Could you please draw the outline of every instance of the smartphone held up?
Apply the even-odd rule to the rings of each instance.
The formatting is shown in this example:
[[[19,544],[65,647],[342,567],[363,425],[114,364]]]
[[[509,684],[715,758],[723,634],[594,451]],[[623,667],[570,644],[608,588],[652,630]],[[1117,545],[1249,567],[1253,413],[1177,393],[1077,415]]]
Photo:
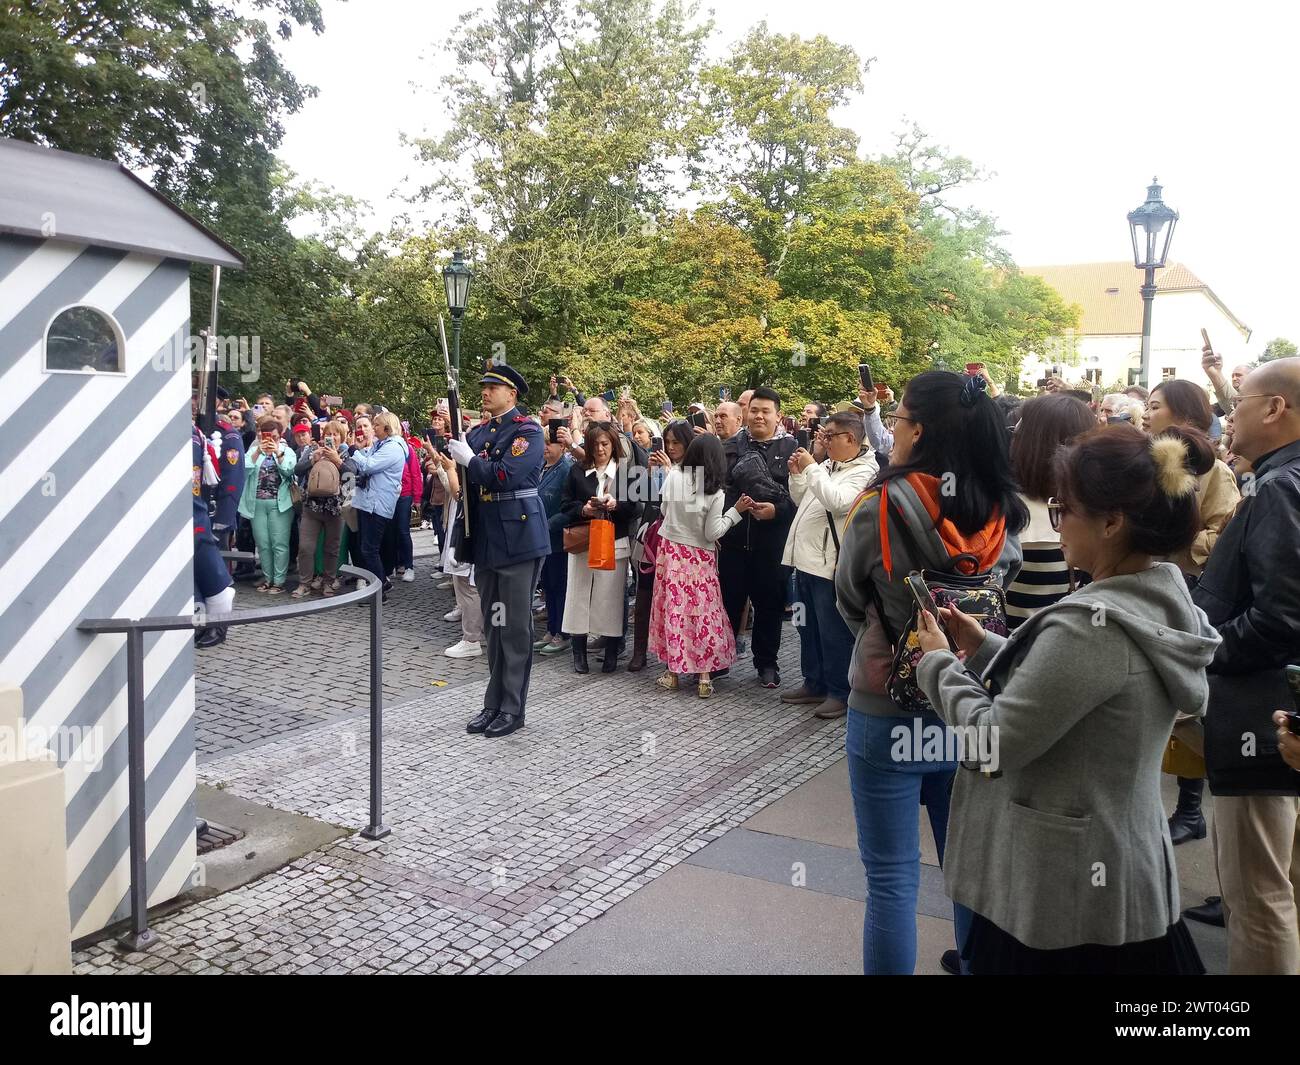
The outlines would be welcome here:
[[[958,649],[949,629],[940,613],[940,608],[933,594],[926,584],[920,572],[912,571],[904,580],[904,584],[912,595],[917,608],[919,617],[921,612],[928,612],[943,633],[953,653],[957,653]]]

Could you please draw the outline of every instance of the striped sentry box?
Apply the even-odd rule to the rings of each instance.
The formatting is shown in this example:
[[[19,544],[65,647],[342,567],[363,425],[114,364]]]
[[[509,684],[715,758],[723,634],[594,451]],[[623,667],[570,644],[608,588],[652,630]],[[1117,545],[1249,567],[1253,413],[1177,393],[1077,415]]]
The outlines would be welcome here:
[[[125,636],[79,633],[83,618],[190,614],[193,608],[193,533],[189,337],[190,262],[241,266],[239,255],[117,164],[0,139],[0,168],[7,176],[0,198],[0,467],[0,681],[21,686],[28,729],[58,753],[65,784],[68,898],[74,940],[128,915],[127,682]],[[194,651],[189,631],[146,635],[145,692],[148,897],[150,905],[172,898],[189,884],[195,865]],[[81,305],[112,318],[121,341],[120,373],[47,368],[46,343],[56,316]]]

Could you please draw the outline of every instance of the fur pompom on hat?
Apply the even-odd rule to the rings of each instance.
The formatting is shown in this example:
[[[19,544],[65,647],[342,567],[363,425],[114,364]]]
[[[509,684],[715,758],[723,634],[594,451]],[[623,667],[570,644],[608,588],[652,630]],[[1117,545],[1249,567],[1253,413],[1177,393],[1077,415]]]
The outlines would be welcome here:
[[[1177,498],[1189,495],[1195,492],[1197,483],[1196,477],[1186,467],[1188,457],[1186,448],[1180,439],[1168,437],[1157,437],[1151,441],[1151,450],[1156,469],[1157,482],[1162,493],[1171,498]]]

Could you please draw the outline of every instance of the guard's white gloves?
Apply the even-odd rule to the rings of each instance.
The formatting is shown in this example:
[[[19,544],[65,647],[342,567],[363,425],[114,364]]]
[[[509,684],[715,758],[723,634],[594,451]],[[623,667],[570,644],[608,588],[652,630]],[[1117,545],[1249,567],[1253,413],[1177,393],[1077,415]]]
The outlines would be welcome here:
[[[470,446],[462,440],[458,438],[450,438],[447,443],[448,450],[456,462],[462,466],[467,466],[469,462],[474,456],[474,452]]]

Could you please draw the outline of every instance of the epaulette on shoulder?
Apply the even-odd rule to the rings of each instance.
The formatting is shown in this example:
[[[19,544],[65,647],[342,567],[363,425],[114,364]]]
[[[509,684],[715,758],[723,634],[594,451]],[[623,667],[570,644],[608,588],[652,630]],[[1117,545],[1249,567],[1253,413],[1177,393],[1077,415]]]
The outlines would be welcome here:
[[[540,429],[540,426],[529,417],[520,415],[516,417],[512,420],[516,423],[524,423],[536,429]]]

